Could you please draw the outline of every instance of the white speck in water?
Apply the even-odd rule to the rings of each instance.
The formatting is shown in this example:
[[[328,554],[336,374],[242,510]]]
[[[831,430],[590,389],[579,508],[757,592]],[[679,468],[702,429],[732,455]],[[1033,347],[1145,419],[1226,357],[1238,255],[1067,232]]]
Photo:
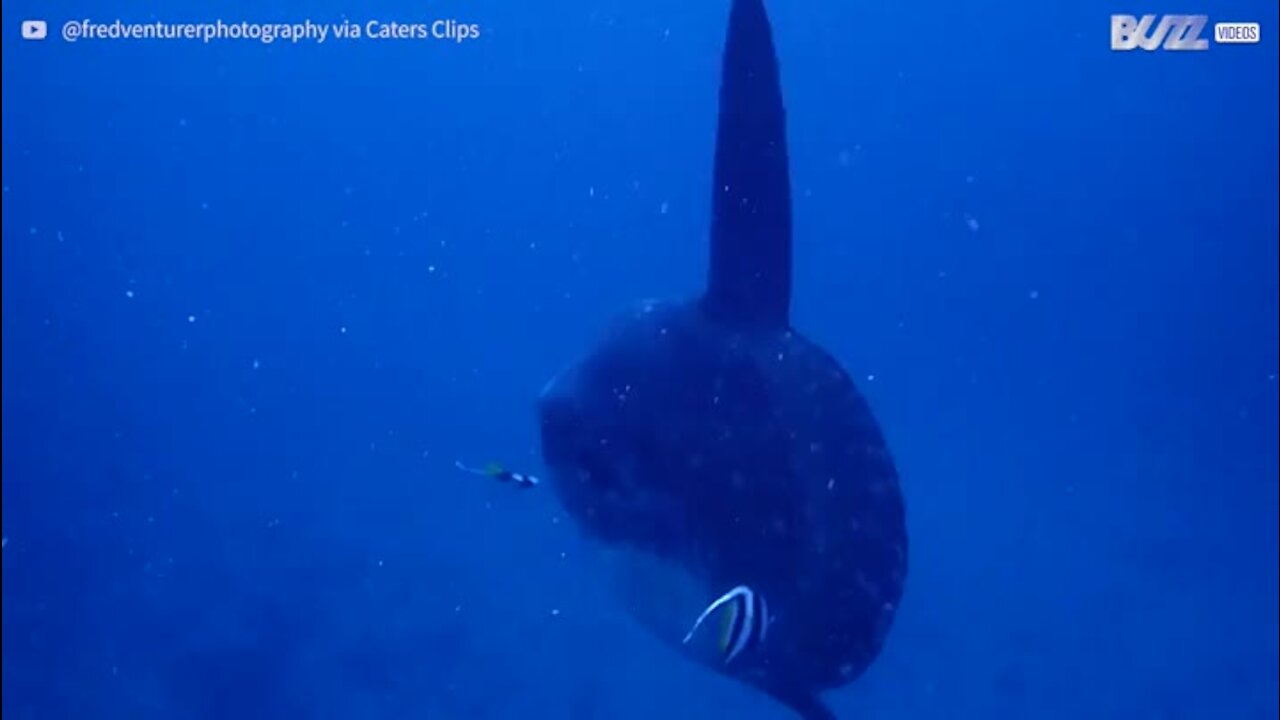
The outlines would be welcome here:
[[[667,201],[663,201],[660,205],[659,210],[660,214],[664,215],[668,213],[669,209],[669,204]]]
[[[133,290],[126,290],[124,294],[125,294],[125,297],[131,299],[135,297],[135,294]]]
[[[976,178],[972,175],[969,175],[965,177],[965,183],[967,184],[971,184],[975,182]]]
[[[825,488],[829,491],[834,490],[835,482],[834,478],[829,478]]]
[[[839,153],[838,158],[838,162],[840,166],[845,167],[850,166],[851,156],[848,150],[844,150]]]
[[[3,536],[5,537],[0,538],[0,549],[2,549],[7,546],[7,540],[8,542],[7,536]]]
[[[341,326],[339,331],[342,335],[347,333],[347,329],[345,326]]]
[[[427,269],[429,273],[433,273],[436,272],[436,266],[434,265],[429,265]]]
[[[260,361],[256,358],[252,360],[252,367],[255,371],[256,370],[260,368]]]
[[[595,190],[593,186],[588,188],[588,193],[589,197],[594,198],[595,196]]]
[[[965,221],[967,226],[970,231],[974,232],[978,232],[980,227],[977,219],[970,215],[965,215]]]
[[[56,231],[56,238],[59,243],[61,243],[65,241],[63,234],[61,230],[57,230],[59,231]]]
[[[1028,295],[1029,299],[1034,300],[1038,299],[1040,295],[1039,291],[1032,289]]]
[[[1269,374],[1268,379],[1273,382],[1277,380],[1277,375],[1276,373],[1273,373]]]
[[[207,211],[209,208],[209,204],[207,201],[203,201],[200,205],[200,209],[203,210]]]
[[[35,235],[39,232],[38,231],[36,227],[33,226],[29,228],[29,232],[31,235]]]
[[[560,610],[558,609],[552,609],[549,613],[553,616],[559,616],[560,614]]]
[[[196,322],[196,318],[197,319],[195,315],[188,315],[187,320],[188,323],[192,323]]]
[[[377,561],[377,566],[379,567],[383,567],[384,565],[384,561],[380,559],[380,560]]]
[[[869,381],[873,381],[877,378],[875,374],[868,374],[866,379]]]

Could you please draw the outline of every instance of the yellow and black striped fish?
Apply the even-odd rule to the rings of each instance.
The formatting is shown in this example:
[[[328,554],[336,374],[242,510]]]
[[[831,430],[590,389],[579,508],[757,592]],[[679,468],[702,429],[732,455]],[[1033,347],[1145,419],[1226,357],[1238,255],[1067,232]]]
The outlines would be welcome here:
[[[737,586],[720,597],[709,605],[698,618],[684,639],[685,644],[690,642],[701,625],[710,616],[723,608],[718,645],[726,663],[730,663],[743,653],[756,647],[765,640],[771,620],[764,597],[746,586]]]

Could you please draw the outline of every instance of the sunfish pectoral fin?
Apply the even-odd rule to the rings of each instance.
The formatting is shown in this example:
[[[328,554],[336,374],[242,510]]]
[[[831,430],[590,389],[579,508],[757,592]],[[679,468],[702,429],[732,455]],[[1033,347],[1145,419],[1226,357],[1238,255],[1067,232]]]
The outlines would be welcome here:
[[[777,60],[769,21],[762,0],[733,0],[724,50],[714,165],[710,266],[704,305],[709,315],[726,324],[750,327],[786,327],[789,317],[791,274],[792,212],[784,112]]]

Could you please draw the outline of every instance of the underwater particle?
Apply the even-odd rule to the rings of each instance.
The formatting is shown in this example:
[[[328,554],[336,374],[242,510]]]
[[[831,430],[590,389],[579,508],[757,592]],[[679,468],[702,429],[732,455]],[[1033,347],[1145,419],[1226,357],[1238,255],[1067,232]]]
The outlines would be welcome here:
[[[669,202],[663,201],[660,205],[659,209],[659,213],[664,215],[668,213],[669,209]]]
[[[973,232],[978,232],[979,228],[979,224],[976,218],[970,215],[966,214],[965,217],[965,222],[969,230]]]
[[[252,367],[255,371],[256,370],[260,368],[260,361],[256,358],[252,360]]]
[[[875,380],[877,375],[873,374],[868,374],[866,379],[870,382]]]
[[[339,330],[339,331],[342,335],[347,333],[347,327],[345,326],[341,326]]]
[[[197,319],[195,315],[188,315],[187,318],[187,322],[190,323],[195,323]]]
[[[840,166],[844,167],[848,167],[851,162],[851,153],[847,150],[841,150],[838,155],[838,162]]]
[[[596,197],[595,196],[595,188],[592,186],[588,188],[588,196],[592,198]]]
[[[31,235],[35,235],[39,232],[38,231],[36,227],[33,226],[29,228],[29,232]]]
[[[131,299],[135,297],[135,292],[131,289],[127,290],[124,292],[126,298]]]
[[[1033,289],[1029,292],[1028,296],[1030,300],[1035,300],[1039,298],[1040,294],[1038,290]]]
[[[967,175],[964,180],[966,184],[973,184],[975,181],[975,176],[971,175]]]
[[[433,263],[432,265],[429,265],[427,269],[429,273],[435,273],[436,271],[436,267]]]
[[[56,233],[56,238],[59,243],[65,242],[65,239],[61,230],[57,230]]]
[[[209,209],[209,203],[206,201],[202,201],[200,205],[200,209],[206,211]]]
[[[7,540],[8,542],[7,536],[3,536],[5,537],[0,538],[0,549],[2,549],[7,546]]]
[[[560,614],[560,610],[555,608],[554,608],[549,612],[553,616],[559,616]]]

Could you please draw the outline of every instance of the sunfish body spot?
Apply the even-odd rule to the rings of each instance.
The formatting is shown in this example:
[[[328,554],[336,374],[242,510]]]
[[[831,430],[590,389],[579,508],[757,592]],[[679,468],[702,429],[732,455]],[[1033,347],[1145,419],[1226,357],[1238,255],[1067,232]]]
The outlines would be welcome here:
[[[684,301],[645,301],[620,317],[591,352],[547,383],[538,405],[547,483],[574,522],[613,557],[623,605],[657,637],[715,671],[751,684],[811,720],[835,717],[818,696],[857,678],[879,654],[901,599],[907,568],[905,514],[897,471],[878,424],[847,373],[829,354],[790,326],[792,223],[785,119],[772,31],[761,0],[733,0],[724,52],[711,203],[710,262],[705,293]],[[723,615],[719,623],[706,620],[707,613]]]

